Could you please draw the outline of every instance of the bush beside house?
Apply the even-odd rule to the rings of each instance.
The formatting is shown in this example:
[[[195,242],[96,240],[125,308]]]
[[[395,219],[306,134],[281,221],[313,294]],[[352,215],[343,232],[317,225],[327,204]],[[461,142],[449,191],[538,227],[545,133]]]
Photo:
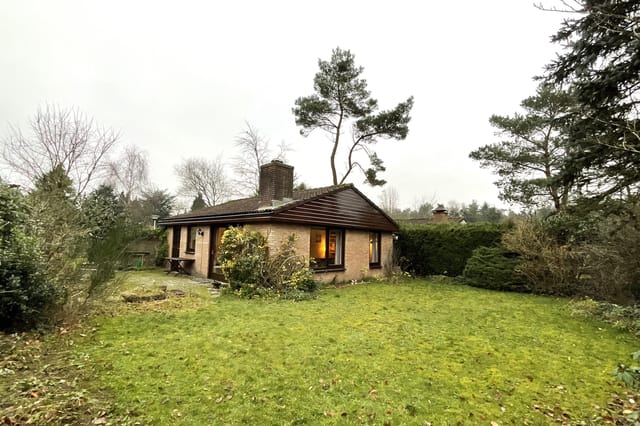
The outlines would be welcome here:
[[[301,298],[301,293],[310,293],[316,289],[316,284],[313,279],[314,271],[308,266],[305,257],[296,254],[295,243],[295,237],[291,236],[283,242],[278,251],[271,256],[268,252],[268,243],[266,238],[259,232],[246,229],[242,227],[231,227],[223,233],[219,254],[219,259],[223,273],[231,289],[241,296],[251,298],[257,296],[276,296],[286,298]]]

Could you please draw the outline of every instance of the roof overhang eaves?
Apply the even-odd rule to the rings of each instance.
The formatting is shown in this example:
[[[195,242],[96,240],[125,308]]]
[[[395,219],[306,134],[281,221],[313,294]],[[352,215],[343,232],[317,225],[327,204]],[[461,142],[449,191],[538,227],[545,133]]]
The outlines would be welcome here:
[[[158,225],[162,226],[166,226],[190,224],[224,223],[235,222],[244,222],[269,221],[272,216],[272,211],[260,211],[262,212],[240,213],[242,214],[213,215],[176,218],[174,219],[170,218],[158,221]]]
[[[285,224],[294,224],[310,226],[324,227],[328,227],[326,226],[348,229],[367,230],[375,231],[390,232],[397,232],[401,229],[390,222],[388,226],[379,227],[372,228],[371,226],[353,224],[349,222],[328,224],[320,221],[299,219],[283,218],[279,218],[276,216],[270,217],[270,222]]]

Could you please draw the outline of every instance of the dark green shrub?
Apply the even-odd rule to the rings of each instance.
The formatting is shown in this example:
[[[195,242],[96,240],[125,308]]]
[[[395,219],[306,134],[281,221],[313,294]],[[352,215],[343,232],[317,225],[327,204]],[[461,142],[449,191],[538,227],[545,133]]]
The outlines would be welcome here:
[[[525,279],[517,270],[519,259],[517,254],[508,251],[501,247],[479,247],[473,251],[472,257],[468,260],[463,273],[464,282],[469,285],[477,287],[496,290],[526,292],[530,291]]]
[[[22,196],[15,190],[5,185],[0,182],[0,329],[6,330],[23,329],[34,327],[48,320],[60,301],[60,294],[46,275],[42,257],[36,240],[26,235],[25,226],[28,219],[28,210]]]
[[[441,275],[456,276],[461,275],[468,260],[476,248],[483,246],[496,246],[500,241],[503,233],[507,229],[507,225],[499,224],[477,223],[479,224],[453,225],[428,225],[405,227],[400,230],[398,243],[399,253],[404,269],[414,274],[422,276],[431,275]]]

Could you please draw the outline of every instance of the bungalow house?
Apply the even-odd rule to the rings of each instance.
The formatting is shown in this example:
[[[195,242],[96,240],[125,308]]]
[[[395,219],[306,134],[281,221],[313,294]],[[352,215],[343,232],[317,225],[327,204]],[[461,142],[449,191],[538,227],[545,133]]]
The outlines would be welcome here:
[[[315,270],[317,279],[326,282],[358,279],[382,274],[382,268],[390,263],[393,243],[393,233],[399,230],[398,225],[371,201],[351,184],[345,184],[293,192],[293,167],[276,160],[261,167],[258,196],[236,200],[163,219],[158,223],[168,229],[169,257],[182,259],[186,271],[195,275],[220,279],[220,270],[216,257],[223,233],[229,226],[240,226],[260,232],[267,238],[270,251],[275,251],[290,235],[295,235],[297,253],[308,259]]]

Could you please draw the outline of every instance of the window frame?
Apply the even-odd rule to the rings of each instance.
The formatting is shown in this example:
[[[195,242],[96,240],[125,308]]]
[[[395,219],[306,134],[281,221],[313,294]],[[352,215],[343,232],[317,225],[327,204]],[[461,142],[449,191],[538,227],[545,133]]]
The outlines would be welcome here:
[[[381,260],[382,248],[382,233],[379,231],[369,231],[369,268],[374,269],[381,268],[382,264]],[[373,240],[372,236],[375,236],[377,249],[377,261],[372,262],[372,256],[374,252],[372,248],[373,248]]]
[[[318,272],[341,271],[345,271],[345,259],[346,237],[346,232],[344,228],[340,228],[323,226],[312,226],[310,230],[310,242],[309,257],[311,265],[311,268]],[[312,240],[314,231],[324,231],[324,249],[325,257],[321,263],[318,263],[315,257],[311,257],[312,244],[315,244]],[[336,256],[333,264],[329,264],[328,258],[325,256],[330,252],[331,236],[332,231],[338,233],[341,237],[339,247],[337,243],[334,249],[335,253],[339,254],[339,264],[338,261],[338,256]]]
[[[187,229],[187,237],[185,253],[191,254],[195,254],[196,243],[197,237],[197,231],[198,227],[194,226],[188,226]],[[192,237],[192,233],[193,231],[193,235]]]

